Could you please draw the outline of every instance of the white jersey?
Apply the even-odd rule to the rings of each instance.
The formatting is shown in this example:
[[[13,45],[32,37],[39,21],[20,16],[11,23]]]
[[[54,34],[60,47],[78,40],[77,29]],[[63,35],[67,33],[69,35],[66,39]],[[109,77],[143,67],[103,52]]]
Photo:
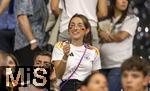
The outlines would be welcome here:
[[[132,56],[133,48],[133,41],[136,29],[139,19],[134,15],[128,15],[123,22],[124,23],[118,24],[116,25],[113,31],[109,31],[113,28],[108,28],[111,27],[112,27],[111,21],[110,19],[104,20],[106,21],[99,22],[99,26],[101,30],[106,29],[103,31],[105,31],[109,30],[107,31],[114,33],[113,34],[120,32],[118,31],[124,31],[129,33],[130,35],[129,37],[124,40],[120,42],[105,43],[101,45],[100,49],[101,51],[102,67],[103,68],[109,68],[120,67],[121,65],[124,61]],[[113,21],[115,21],[114,19]]]
[[[77,13],[80,14],[85,15],[88,19],[92,27],[93,26],[97,26],[97,22],[98,22],[96,13],[96,9],[98,1],[98,0],[61,0],[60,1],[59,7],[62,9],[63,9],[61,20],[60,25],[60,32],[64,32],[63,31],[68,29],[68,25],[70,20],[73,15]],[[66,8],[64,7],[66,4]],[[65,5],[64,2],[64,1],[65,1]]]
[[[94,47],[89,47],[91,48],[87,48],[86,52],[80,65],[79,66],[79,67],[75,73],[71,78],[72,79],[77,79],[81,81],[83,81],[87,76],[91,74],[92,71],[95,71],[101,69],[101,65],[100,58],[99,50],[98,49]],[[71,44],[70,45],[70,51],[66,66],[66,69],[62,79],[66,81],[76,68],[80,61],[80,60],[84,53],[86,48],[85,47],[84,45],[79,47],[75,46]],[[52,60],[55,61],[62,60],[62,59],[64,55],[63,50],[63,46],[64,42],[59,42],[55,45],[52,56]]]

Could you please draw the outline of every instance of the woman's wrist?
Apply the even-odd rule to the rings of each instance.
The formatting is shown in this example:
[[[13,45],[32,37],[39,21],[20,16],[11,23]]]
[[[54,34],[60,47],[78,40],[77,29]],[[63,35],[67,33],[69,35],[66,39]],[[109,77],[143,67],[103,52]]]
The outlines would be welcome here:
[[[68,61],[64,59],[60,60],[64,63],[66,63]]]
[[[64,55],[63,58],[65,60],[69,59],[68,58],[68,55]]]
[[[66,56],[65,54],[62,59],[62,62],[66,63],[68,58],[67,54]]]

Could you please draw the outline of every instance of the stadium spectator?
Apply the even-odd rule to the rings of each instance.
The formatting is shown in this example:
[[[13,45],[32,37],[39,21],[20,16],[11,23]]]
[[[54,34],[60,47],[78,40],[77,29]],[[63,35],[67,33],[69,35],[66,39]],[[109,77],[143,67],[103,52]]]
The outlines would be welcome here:
[[[76,91],[78,87],[84,79],[94,71],[101,69],[100,57],[99,50],[96,48],[92,46],[90,46],[92,40],[91,39],[91,31],[90,24],[85,16],[79,14],[75,14],[71,19],[69,23],[68,30],[70,37],[70,41],[60,42],[57,43],[54,48],[52,56],[52,61],[54,64],[56,71],[56,75],[58,78],[62,78],[63,82],[62,82],[60,87],[60,91]]]
[[[96,72],[94,73],[93,73],[86,78],[83,82],[79,90],[77,91],[108,91],[108,86],[106,77],[101,73],[100,72]]]
[[[7,75],[12,75],[10,74],[15,72],[15,67],[18,66],[19,66],[17,59],[12,54],[8,54],[4,52],[3,53],[1,50],[0,55],[2,52],[3,60],[0,61],[2,61],[0,65],[0,90],[5,91],[17,91],[17,87],[15,87],[19,84],[18,83],[17,79],[15,80],[10,81],[5,78],[9,76]],[[7,70],[6,72],[6,68],[11,68],[11,70],[9,71]]]
[[[23,66],[32,66],[33,64],[33,57],[36,51],[38,51],[40,46],[41,47],[44,46],[46,44],[44,39],[45,37],[45,29],[48,17],[48,12],[47,7],[44,0],[18,0],[14,1],[16,2],[15,6],[17,21],[16,31],[15,42],[15,56],[16,56],[18,60],[20,65]]]
[[[148,75],[150,71],[148,67],[150,66],[148,62],[145,60],[139,57],[133,56],[135,57],[132,57],[128,59],[123,63],[121,67],[121,71],[122,83],[123,91],[148,91],[147,87],[148,85]]]
[[[59,41],[64,41],[69,39],[68,31],[68,27],[67,29],[70,20],[73,15],[77,13],[80,14],[81,14],[87,17],[91,25],[91,29],[93,36],[93,41],[92,41],[94,46],[97,47],[99,47],[98,42],[97,24],[98,21],[97,17],[98,15],[98,19],[99,18],[103,17],[107,15],[107,0],[60,0],[59,8],[62,9],[62,12],[60,24],[60,32],[58,38]],[[52,9],[57,11],[59,10],[57,9]]]
[[[35,55],[33,59],[34,61],[34,67],[41,68],[42,71],[43,68],[48,69],[50,68],[51,70],[50,65],[51,67],[50,61],[51,63],[51,53],[47,51],[41,51],[39,52]],[[53,72],[53,78],[52,75],[48,78],[50,79],[46,79],[47,80],[47,82],[45,86],[38,86],[32,83],[33,84],[28,84],[27,82],[27,87],[19,87],[19,91],[49,91],[50,87],[50,86],[47,85],[51,85],[47,83],[51,81],[48,81],[48,80],[52,79],[50,80],[54,80],[55,79],[54,75],[55,76]],[[47,71],[47,75],[50,75],[48,73]],[[35,73],[34,75],[36,75]],[[51,72],[50,73],[51,75]]]
[[[99,22],[99,27],[100,45],[101,54],[102,66],[102,70],[108,79],[109,89],[109,91],[120,91],[121,89],[121,85],[120,68],[121,64],[127,59],[131,57],[133,52],[133,41],[135,33],[139,19],[134,15],[129,15],[128,12],[129,0],[111,0],[110,9],[108,16],[108,17],[106,20]]]

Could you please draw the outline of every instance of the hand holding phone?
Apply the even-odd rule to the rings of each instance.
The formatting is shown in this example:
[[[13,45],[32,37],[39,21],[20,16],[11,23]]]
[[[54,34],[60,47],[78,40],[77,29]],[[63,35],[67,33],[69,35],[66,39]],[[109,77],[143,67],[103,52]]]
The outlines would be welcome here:
[[[69,41],[65,41],[64,43],[63,50],[65,56],[68,57],[70,50],[70,45]]]

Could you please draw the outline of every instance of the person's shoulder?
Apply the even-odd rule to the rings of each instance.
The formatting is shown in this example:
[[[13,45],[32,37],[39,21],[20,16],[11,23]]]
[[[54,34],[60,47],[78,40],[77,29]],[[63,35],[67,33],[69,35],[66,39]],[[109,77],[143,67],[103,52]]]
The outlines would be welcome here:
[[[125,21],[134,21],[138,22],[139,21],[139,17],[135,16],[137,15],[132,14],[128,14],[125,19]]]
[[[89,45],[88,44],[88,49],[95,52],[98,56],[100,53],[99,49],[93,46]]]
[[[60,41],[56,43],[55,46],[57,48],[63,48],[63,46],[64,42],[62,41]]]

